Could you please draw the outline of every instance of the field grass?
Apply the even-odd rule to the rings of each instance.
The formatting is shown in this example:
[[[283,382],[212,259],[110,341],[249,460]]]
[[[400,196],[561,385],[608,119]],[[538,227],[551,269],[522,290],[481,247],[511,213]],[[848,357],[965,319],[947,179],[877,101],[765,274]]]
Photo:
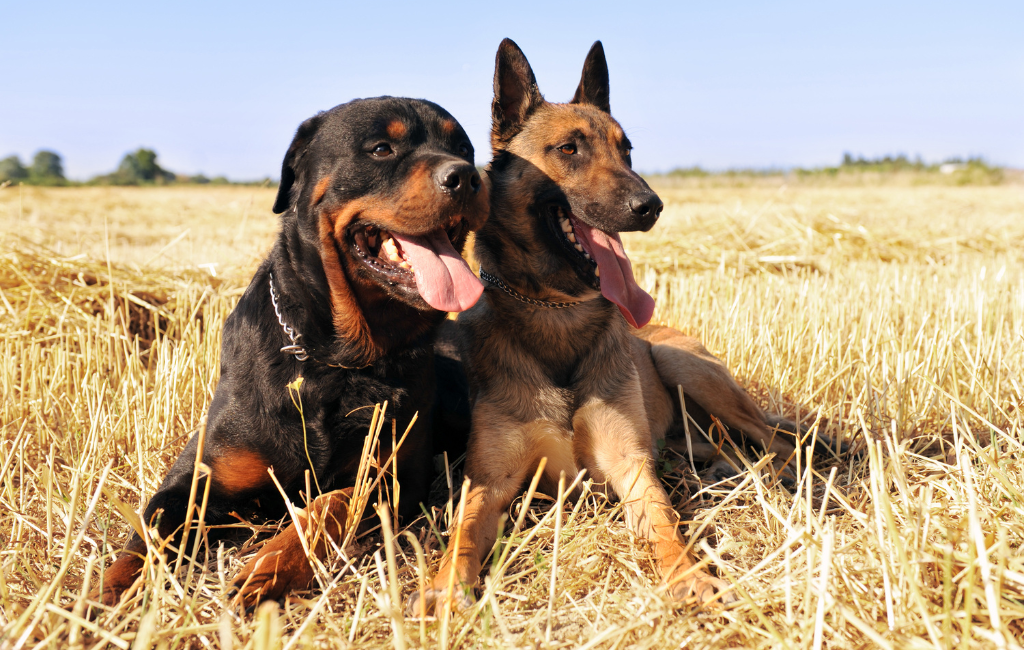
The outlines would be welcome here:
[[[86,602],[83,595],[126,538],[132,520],[201,419],[216,386],[221,326],[276,231],[271,188],[17,188],[0,189],[0,648],[200,647],[241,648],[354,647],[816,648],[1019,647],[1024,636],[1024,185],[1012,182],[987,187],[901,182],[709,177],[654,181],[668,208],[653,232],[625,236],[638,276],[659,300],[655,319],[695,335],[724,360],[764,406],[841,434],[858,453],[840,458],[802,455],[795,489],[775,484],[756,458],[735,482],[707,486],[681,458],[665,458],[664,474],[697,555],[735,586],[739,604],[698,612],[663,599],[649,551],[628,532],[618,507],[592,491],[574,504],[543,494],[509,513],[525,519],[502,561],[492,563],[480,603],[449,622],[402,620],[393,599],[416,590],[422,575],[415,545],[400,532],[392,564],[375,534],[360,539],[320,575],[321,587],[242,617],[228,606],[224,585],[265,538],[240,534],[238,545],[188,552],[181,568],[151,556],[145,586],[112,611]],[[453,485],[439,475],[431,515],[441,529],[451,521],[450,493],[459,494],[458,463],[452,458]],[[421,520],[407,529],[423,547],[429,574],[440,560],[441,544]]]

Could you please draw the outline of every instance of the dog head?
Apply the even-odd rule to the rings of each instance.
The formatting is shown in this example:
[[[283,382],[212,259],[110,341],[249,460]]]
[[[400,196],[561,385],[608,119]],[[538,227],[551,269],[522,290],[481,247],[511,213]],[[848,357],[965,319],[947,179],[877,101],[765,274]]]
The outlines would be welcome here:
[[[488,217],[488,188],[474,166],[474,150],[462,126],[440,106],[423,100],[383,97],[351,101],[306,120],[299,128],[285,156],[274,212],[284,213],[286,227],[291,219],[304,246],[317,250],[327,280],[336,332],[340,337],[367,341],[366,345],[381,348],[383,332],[373,331],[374,314],[402,305],[432,317],[440,312],[465,310],[478,300],[483,287],[459,255],[469,231],[478,229]]]
[[[533,72],[523,52],[509,38],[504,40],[497,51],[492,109],[492,162],[489,167],[493,194],[492,208],[493,234],[504,228],[519,250],[506,250],[493,261],[504,268],[506,258],[515,260],[517,251],[530,270],[523,274],[543,278],[545,286],[575,297],[598,291],[617,305],[635,327],[647,323],[653,312],[653,299],[636,284],[618,232],[650,230],[660,215],[664,204],[632,167],[631,145],[622,128],[610,114],[608,72],[602,44],[596,41],[585,59],[581,80],[569,104],[548,103],[540,93]],[[485,249],[500,238],[483,231],[478,239]]]

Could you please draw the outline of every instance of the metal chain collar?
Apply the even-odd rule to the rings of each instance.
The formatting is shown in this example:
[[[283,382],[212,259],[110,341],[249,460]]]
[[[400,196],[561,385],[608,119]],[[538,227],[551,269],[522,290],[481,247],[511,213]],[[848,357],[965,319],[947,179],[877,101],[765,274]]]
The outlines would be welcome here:
[[[274,286],[272,273],[269,273],[269,287],[272,304],[279,323],[283,331],[292,343],[281,348],[281,352],[295,356],[296,360],[303,362],[309,359],[306,349],[298,343],[302,335],[294,330],[291,326],[286,323],[280,310]],[[581,304],[585,301],[559,302],[539,300],[522,295],[507,285],[499,278],[480,268],[480,277],[487,282],[495,286],[516,300],[539,307],[558,309],[570,308]]]
[[[308,354],[304,347],[299,344],[299,340],[302,335],[298,333],[291,327],[284,320],[279,307],[273,281],[272,273],[270,273],[269,285],[272,304],[279,323],[292,344],[283,347],[279,350],[284,353],[294,355],[297,361],[302,362],[308,360]]]
[[[497,287],[510,296],[519,301],[533,305],[546,308],[561,309],[576,306],[581,304],[586,301],[560,302],[546,301],[532,298],[522,295],[510,287],[497,277],[490,274],[482,268],[480,270],[480,277],[487,282]]]

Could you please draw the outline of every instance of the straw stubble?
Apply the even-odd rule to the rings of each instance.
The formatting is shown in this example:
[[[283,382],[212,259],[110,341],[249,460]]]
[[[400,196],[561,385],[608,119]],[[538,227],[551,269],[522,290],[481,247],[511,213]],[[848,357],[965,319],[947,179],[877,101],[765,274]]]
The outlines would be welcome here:
[[[243,534],[227,546],[174,549],[174,555],[147,554],[143,583],[117,608],[105,609],[83,598],[138,520],[137,513],[207,410],[216,382],[221,327],[277,228],[269,207],[274,191],[249,188],[0,189],[0,469],[0,647],[100,646],[307,647],[524,647],[549,637],[548,647],[1019,647],[1024,629],[1024,421],[1024,193],[1019,187],[805,184],[763,179],[656,184],[667,210],[652,233],[624,235],[639,280],[658,300],[657,320],[695,335],[725,361],[762,406],[846,439],[857,454],[838,457],[801,448],[793,490],[776,483],[755,450],[744,450],[738,479],[712,486],[692,474],[690,457],[669,455],[659,464],[697,558],[733,584],[739,604],[698,612],[666,602],[650,552],[627,530],[620,508],[581,476],[561,493],[583,492],[571,511],[533,486],[510,510],[511,531],[496,545],[475,606],[440,620],[402,620],[399,604],[435,573],[446,541],[437,534],[455,522],[462,463],[446,460],[424,518],[395,530],[352,531],[317,568],[318,585],[277,609],[240,617],[224,590],[274,527],[235,526]],[[381,433],[403,438],[379,405],[350,513],[395,512],[399,489],[373,461]],[[685,435],[695,441],[712,434],[686,422]],[[389,539],[378,571],[373,557],[383,534]],[[213,497],[195,493],[196,515]],[[151,548],[166,543],[145,527]]]

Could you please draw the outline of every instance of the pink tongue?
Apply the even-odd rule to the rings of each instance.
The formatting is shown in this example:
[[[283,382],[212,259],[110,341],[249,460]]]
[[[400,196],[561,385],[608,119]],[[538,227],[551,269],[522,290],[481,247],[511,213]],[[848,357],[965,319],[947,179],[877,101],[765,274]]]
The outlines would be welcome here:
[[[582,236],[588,252],[592,255],[600,270],[600,284],[603,296],[616,304],[622,313],[632,326],[638,328],[645,326],[652,317],[655,303],[653,298],[637,285],[634,279],[630,262],[624,251],[619,233],[611,235],[574,219],[572,223],[576,234]]]
[[[442,229],[419,236],[404,236],[392,233],[393,237],[400,243],[404,256],[413,267],[417,288],[422,298],[432,307],[440,311],[459,312],[464,311],[474,305],[482,294],[484,287],[452,245],[446,233]]]

